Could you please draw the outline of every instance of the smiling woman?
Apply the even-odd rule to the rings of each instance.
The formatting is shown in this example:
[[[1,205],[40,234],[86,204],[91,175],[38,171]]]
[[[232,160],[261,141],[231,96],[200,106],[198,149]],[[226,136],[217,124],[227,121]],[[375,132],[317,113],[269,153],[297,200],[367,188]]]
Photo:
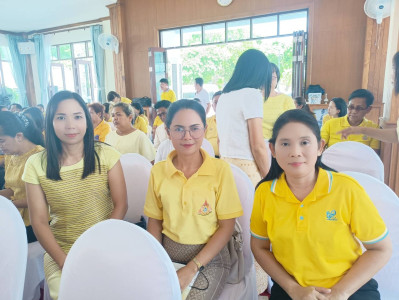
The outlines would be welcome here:
[[[46,251],[44,258],[44,265],[46,278],[52,299],[57,300],[62,268],[66,257],[72,245],[81,234],[96,223],[109,218],[123,219],[127,210],[126,188],[122,168],[119,160],[120,154],[110,146],[100,143],[96,143],[93,138],[93,127],[86,104],[78,94],[67,91],[61,91],[54,95],[48,104],[46,118],[46,151],[31,156],[27,162],[22,178],[26,183],[29,210],[32,226],[40,243]],[[49,226],[48,219],[48,208],[52,219]]]

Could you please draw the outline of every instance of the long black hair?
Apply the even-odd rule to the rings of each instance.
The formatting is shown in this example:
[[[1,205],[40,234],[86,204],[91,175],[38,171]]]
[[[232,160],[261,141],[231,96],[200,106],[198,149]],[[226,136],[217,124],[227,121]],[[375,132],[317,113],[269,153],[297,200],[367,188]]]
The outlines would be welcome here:
[[[254,49],[249,49],[242,54],[239,58],[236,64],[233,74],[231,78],[224,88],[222,93],[227,93],[245,88],[265,89],[265,100],[269,97],[271,86],[272,73],[271,69],[271,65],[269,61],[264,53],[258,50]]]
[[[314,134],[319,144],[321,141],[321,136],[320,131],[317,120],[315,119],[313,115],[303,110],[296,109],[292,110],[289,110],[283,113],[276,121],[273,127],[272,136],[268,143],[275,145],[279,132],[283,127],[289,123],[301,123],[308,127]],[[279,165],[276,158],[272,157],[271,167],[267,175],[257,184],[256,189],[262,182],[270,181],[279,178],[284,171]],[[315,165],[316,170],[320,167],[327,170],[336,171],[324,165],[321,161],[321,154],[317,159]]]
[[[346,115],[347,115],[347,105],[344,99],[339,97],[336,97],[331,99],[331,101],[335,103],[336,109],[338,109],[340,111],[338,115],[338,117],[342,117]]]
[[[97,152],[95,150],[94,131],[89,111],[84,101],[80,95],[76,93],[68,91],[60,91],[53,96],[48,103],[45,121],[47,158],[46,177],[53,180],[63,180],[60,176],[60,158],[62,154],[62,145],[60,140],[56,134],[53,125],[53,121],[60,102],[72,99],[78,102],[84,112],[86,120],[86,132],[83,139],[84,145],[84,166],[82,176],[83,179],[95,172],[96,166],[96,158],[99,170],[101,173],[100,162]]]
[[[15,137],[18,133],[22,133],[27,140],[36,145],[44,146],[44,141],[42,131],[37,127],[35,123],[31,117],[14,113],[10,111],[0,111],[0,134],[12,137]]]

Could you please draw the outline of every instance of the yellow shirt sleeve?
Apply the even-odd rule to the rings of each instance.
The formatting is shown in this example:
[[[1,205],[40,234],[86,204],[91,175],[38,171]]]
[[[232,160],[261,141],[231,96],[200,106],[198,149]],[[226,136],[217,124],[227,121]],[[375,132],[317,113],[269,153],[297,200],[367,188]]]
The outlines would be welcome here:
[[[104,144],[100,144],[97,146],[101,147],[100,150],[108,170],[112,169],[113,166],[119,161],[121,154],[114,148],[108,145]],[[98,149],[97,147],[96,151],[100,151]]]
[[[129,99],[125,97],[121,97],[121,102],[128,104],[131,104],[132,101]]]
[[[243,213],[240,200],[230,165],[226,163],[221,173],[220,180],[219,188],[217,194],[217,198],[216,211],[218,219],[220,220],[236,218],[242,215]]]
[[[328,121],[322,126],[321,131],[321,138],[325,140],[327,146],[328,146],[330,135],[330,120]]]
[[[290,97],[288,95],[286,99],[285,97],[284,104],[284,109],[285,111],[289,110],[294,109],[296,108],[294,102],[294,100]]]
[[[137,130],[138,129],[147,134],[148,130],[146,122],[144,118],[140,116],[137,116],[137,117],[135,121],[134,126]]]
[[[151,218],[159,220],[163,220],[163,208],[162,203],[158,197],[157,196],[155,191],[157,190],[155,186],[154,174],[155,172],[154,168],[152,168],[150,176],[150,180],[148,185],[148,189],[146,197],[146,199],[144,207],[144,211],[145,215]]]
[[[154,121],[153,126],[153,127],[157,127],[162,124],[163,124],[163,121],[159,118],[161,117],[157,116]]]
[[[41,157],[42,157],[41,153],[39,153],[31,156],[26,162],[24,172],[21,179],[27,183],[34,184],[40,184],[38,171],[39,167],[40,169],[42,168],[41,161]],[[45,170],[41,170],[44,171],[45,173]]]
[[[251,235],[256,238],[264,240],[268,240],[267,227],[267,222],[263,219],[264,213],[264,199],[265,195],[264,190],[268,188],[268,186],[265,182],[256,189],[254,199],[253,207],[250,221],[250,225]]]
[[[356,181],[353,186],[352,191],[353,195],[351,201],[351,219],[350,226],[352,231],[355,235],[362,243],[367,244],[373,244],[384,239],[388,235],[388,231],[386,226],[383,220],[379,214],[377,209],[363,188]]]

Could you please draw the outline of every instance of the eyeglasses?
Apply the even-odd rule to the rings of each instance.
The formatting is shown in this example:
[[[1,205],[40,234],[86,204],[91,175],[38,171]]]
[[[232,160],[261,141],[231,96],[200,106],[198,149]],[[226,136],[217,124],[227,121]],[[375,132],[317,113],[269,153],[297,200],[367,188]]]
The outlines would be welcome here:
[[[349,110],[355,110],[357,112],[363,111],[368,109],[368,107],[365,108],[360,106],[356,106],[356,107],[352,105],[351,105],[346,108]]]
[[[204,129],[205,128],[197,126],[199,127],[193,127],[189,129],[185,129],[181,127],[177,127],[171,130],[170,131],[171,136],[176,139],[182,139],[185,137],[187,130],[193,139],[197,139],[201,137],[202,136],[204,132]]]
[[[166,115],[167,113],[166,112],[162,112],[162,113],[157,114],[157,116],[162,117]]]

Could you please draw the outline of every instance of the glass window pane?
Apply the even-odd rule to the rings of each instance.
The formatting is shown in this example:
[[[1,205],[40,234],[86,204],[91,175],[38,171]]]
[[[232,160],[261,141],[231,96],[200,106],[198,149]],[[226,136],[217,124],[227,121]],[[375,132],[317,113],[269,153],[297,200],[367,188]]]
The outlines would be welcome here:
[[[51,60],[56,60],[58,59],[57,46],[51,46]]]
[[[179,47],[180,45],[180,29],[171,29],[173,30],[169,30],[161,31],[161,46],[162,48]]]
[[[76,58],[85,57],[87,56],[86,51],[86,46],[84,42],[82,43],[75,43],[73,44],[74,56]]]
[[[70,59],[71,57],[71,51],[70,44],[65,44],[63,45],[59,45],[59,52],[60,56],[59,59]]]
[[[194,26],[196,27],[183,28],[182,31],[183,42],[183,46],[197,45],[202,43],[202,37],[201,26]]]
[[[224,42],[225,40],[225,23],[218,23],[216,24],[204,25],[204,43],[211,43]]]
[[[88,55],[89,57],[93,56],[92,47],[92,43],[91,42],[87,42]]]
[[[2,60],[6,60],[11,61],[11,57],[10,52],[8,47],[2,46],[0,48],[0,59]]]
[[[298,12],[290,13],[280,15],[280,24],[279,33],[280,35],[287,34],[291,34],[295,31],[299,31],[301,30],[306,31],[307,29],[307,11],[302,11]]]
[[[13,76],[11,62],[8,62],[4,61],[0,63],[3,71],[4,78],[4,84],[6,92],[6,94],[10,96],[10,101],[13,102],[18,102],[19,98],[19,91]]]
[[[240,40],[245,39],[249,39],[250,37],[250,20],[248,19],[244,19],[246,20],[242,20],[227,22],[227,37],[228,41]]]
[[[277,36],[277,16],[275,15],[273,16],[254,18],[252,21],[252,37],[255,38],[273,36]]]

